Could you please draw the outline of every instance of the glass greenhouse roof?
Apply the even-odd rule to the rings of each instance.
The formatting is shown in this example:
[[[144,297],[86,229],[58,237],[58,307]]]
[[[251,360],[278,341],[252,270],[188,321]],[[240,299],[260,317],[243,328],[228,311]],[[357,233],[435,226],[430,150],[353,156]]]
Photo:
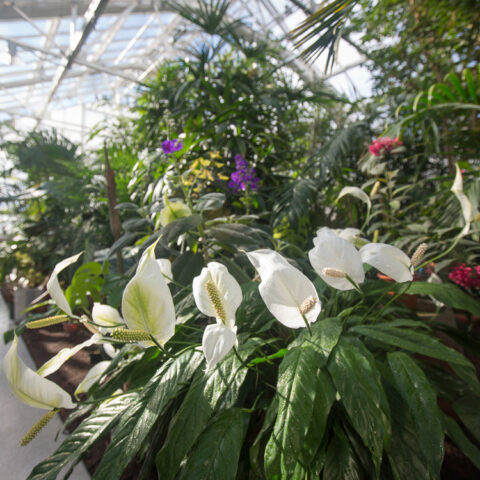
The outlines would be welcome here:
[[[203,31],[174,11],[167,1],[158,0],[0,0],[0,121],[3,139],[13,134],[12,128],[24,131],[39,127],[54,128],[74,141],[84,142],[95,124],[109,116],[126,111],[135,98],[136,91],[163,61],[186,55],[187,47],[200,42]],[[313,64],[307,64],[301,60],[288,39],[288,33],[306,17],[306,11],[318,9],[318,2],[285,0],[231,0],[227,13],[229,20],[237,20],[236,33],[250,42],[267,39],[282,48],[285,59],[304,81],[310,82],[325,77],[322,56]],[[361,94],[368,94],[368,73],[361,65],[363,60],[353,47],[341,44],[338,57],[341,61],[328,76],[334,78],[334,87],[352,96],[359,87]],[[356,87],[348,80],[348,70],[355,68]],[[199,6],[196,0],[178,2],[194,8]]]

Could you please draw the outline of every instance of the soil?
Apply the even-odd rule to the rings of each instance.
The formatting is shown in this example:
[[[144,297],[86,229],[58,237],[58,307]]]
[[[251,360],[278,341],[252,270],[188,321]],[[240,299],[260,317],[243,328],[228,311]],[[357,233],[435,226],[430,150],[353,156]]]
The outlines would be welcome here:
[[[59,351],[64,348],[72,347],[90,338],[91,334],[81,326],[73,330],[65,331],[62,325],[49,326],[51,327],[35,330],[25,330],[22,336],[34,360],[35,364],[39,367]],[[93,364],[99,359],[92,360],[89,352],[83,349],[70,359],[56,372],[48,377],[68,392],[72,394]],[[445,444],[445,458],[441,472],[441,480],[471,480],[475,478],[480,478],[480,471],[463,455],[461,451],[446,439]],[[92,476],[109,442],[108,437],[98,442],[84,457],[84,464]],[[127,468],[120,480],[137,480],[138,466],[133,462]],[[59,412],[64,420],[67,416],[67,411]],[[70,431],[78,425],[78,422],[71,426]],[[152,479],[156,478],[152,473]]]

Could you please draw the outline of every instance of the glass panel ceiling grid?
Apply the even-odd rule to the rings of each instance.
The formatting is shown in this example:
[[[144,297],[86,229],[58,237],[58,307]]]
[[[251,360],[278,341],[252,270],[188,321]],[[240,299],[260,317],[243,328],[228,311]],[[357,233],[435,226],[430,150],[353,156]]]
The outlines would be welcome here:
[[[203,32],[167,7],[166,2],[158,0],[16,0],[0,1],[0,126],[3,138],[12,134],[9,126],[24,131],[39,127],[47,128],[54,127],[70,139],[83,143],[92,127],[107,116],[123,111],[127,114],[127,107],[132,104],[137,88],[165,60],[187,55],[184,50],[189,46],[201,41]],[[242,25],[238,32],[248,40],[263,39],[268,31],[268,39],[283,48],[285,58],[301,77],[310,81],[323,76],[322,59],[311,65],[303,64],[287,38],[287,33],[305,18],[305,13],[298,7],[299,1],[281,0],[231,0],[228,12],[229,19],[241,19]],[[303,4],[310,9],[316,8],[312,1],[303,0]],[[187,5],[196,6],[196,1],[187,0]]]

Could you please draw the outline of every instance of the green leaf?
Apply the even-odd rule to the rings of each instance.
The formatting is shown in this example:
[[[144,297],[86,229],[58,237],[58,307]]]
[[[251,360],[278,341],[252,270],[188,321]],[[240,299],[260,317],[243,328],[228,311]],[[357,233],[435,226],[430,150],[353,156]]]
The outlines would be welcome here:
[[[317,352],[321,358],[321,362],[318,366],[326,364],[330,354],[339,340],[342,330],[342,322],[337,318],[329,318],[320,320],[311,325],[311,335],[308,330],[304,330],[295,341],[290,344],[290,348],[300,345],[309,346],[313,347]]]
[[[382,458],[384,445],[388,448],[390,433],[390,415],[388,403],[380,379],[380,375],[372,358],[365,356],[359,348],[342,337],[333,351],[328,364],[328,369],[347,412],[351,423],[371,452],[376,469],[378,474]]]
[[[183,285],[191,286],[194,277],[200,274],[201,271],[205,264],[202,254],[189,251],[187,251],[178,256],[172,263],[172,273],[175,281]]]
[[[388,361],[393,374],[396,385],[404,401],[409,407],[415,426],[416,433],[418,437],[420,448],[427,461],[430,475],[433,480],[439,478],[440,470],[443,459],[444,449],[443,429],[439,417],[440,413],[437,405],[436,394],[425,375],[413,359],[401,352],[388,353]]]
[[[335,424],[334,429],[334,436],[328,446],[322,480],[359,480],[363,479],[361,468],[358,462],[345,434],[339,426]]]
[[[277,395],[279,399],[278,413],[274,428],[265,450],[265,471],[268,479],[273,479],[287,478],[291,477],[300,454],[303,448],[305,438],[312,415],[316,389],[317,357],[315,350],[310,346],[290,349],[285,356],[279,367],[279,375],[277,383]]]
[[[445,79],[448,79],[451,83],[455,89],[458,95],[458,98],[454,100],[464,100],[462,101],[468,102],[469,100],[469,96],[467,92],[463,87],[460,80],[456,74],[452,72],[449,72],[445,77]]]
[[[182,234],[188,231],[196,229],[199,224],[200,226],[202,219],[200,215],[195,214],[187,217],[180,218],[177,220],[175,220],[163,227],[161,231],[162,235],[162,240],[167,244],[175,240]]]
[[[480,419],[479,410],[480,398],[475,395],[467,395],[454,402],[452,406],[455,411],[465,426],[466,426],[476,439],[476,440],[480,442]]]
[[[171,400],[176,397],[198,368],[203,359],[203,354],[190,350],[177,357],[165,363],[145,388],[146,393],[142,395],[138,404],[123,414],[117,427],[113,432],[111,441],[102,458],[101,462],[97,468],[93,479],[110,480],[119,479],[123,471],[136,454],[157,420]]]
[[[198,439],[187,461],[185,468],[180,477],[181,480],[235,480],[237,472],[239,457],[248,425],[249,415],[240,409],[231,409],[220,413],[216,419],[205,429]]]
[[[213,370],[206,372],[202,370],[197,372],[183,401],[170,423],[167,438],[162,448],[156,456],[156,463],[159,477],[163,480],[173,480],[182,462],[212,416],[218,403],[225,392],[230,390],[228,396],[230,401],[238,396],[239,383],[236,377],[241,374],[246,375],[246,369],[232,352]],[[244,359],[256,348],[249,342],[239,348],[239,352]]]
[[[56,480],[59,473],[63,468],[71,462],[77,462],[86,451],[104,434],[110,429],[112,425],[125,410],[137,402],[139,397],[138,393],[129,393],[131,394],[122,395],[104,402],[69,435],[55,452],[42,462],[37,465],[29,475],[28,480]]]
[[[302,455],[302,464],[304,468],[308,469],[317,452],[324,435],[330,410],[335,399],[335,389],[329,374],[324,370],[319,370],[316,376],[315,387],[316,389],[312,416],[305,439]]]
[[[480,452],[478,448],[473,444],[470,441],[463,432],[460,427],[454,419],[441,412],[442,421],[445,431],[447,435],[473,463],[477,469],[480,469]]]
[[[395,480],[423,479],[429,479],[427,463],[420,448],[419,439],[416,432],[414,423],[407,404],[402,398],[398,391],[394,386],[394,380],[391,372],[386,365],[383,365],[382,376],[387,377],[384,386],[392,412],[392,433],[390,447],[387,453]]]
[[[460,289],[460,288],[452,283],[437,284],[425,282],[413,282],[408,289],[408,294],[417,294],[432,295],[433,297],[446,305],[463,310],[465,310],[475,315],[480,316],[480,302]],[[404,288],[401,284],[394,284],[392,290],[398,291],[399,289]]]
[[[478,104],[479,100],[477,94],[477,87],[475,83],[474,77],[469,69],[465,69],[463,72],[463,76],[467,84],[467,88],[472,102]]]
[[[225,194],[216,192],[212,192],[214,193],[209,193],[202,196],[197,200],[196,207],[199,211],[213,210],[222,208],[226,200]]]
[[[209,232],[211,236],[220,242],[224,242],[228,244],[232,244],[238,247],[253,248],[257,248],[264,247],[269,236],[264,231],[257,228],[254,228],[244,224],[222,224],[211,228]]]
[[[265,417],[262,427],[255,440],[249,452],[250,463],[253,471],[258,477],[263,477],[264,468],[263,463],[263,453],[267,442],[266,433],[271,430],[278,412],[278,396],[275,396],[266,410]]]
[[[461,354],[441,343],[438,339],[417,331],[391,327],[387,322],[383,324],[377,324],[369,326],[365,325],[353,327],[349,332],[354,332],[372,338],[388,345],[392,345],[401,348],[452,363],[470,367],[473,365]]]

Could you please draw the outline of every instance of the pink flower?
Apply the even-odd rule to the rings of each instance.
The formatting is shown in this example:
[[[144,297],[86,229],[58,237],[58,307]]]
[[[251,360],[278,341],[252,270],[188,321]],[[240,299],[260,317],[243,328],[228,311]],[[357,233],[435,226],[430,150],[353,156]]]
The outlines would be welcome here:
[[[455,283],[463,287],[472,289],[476,288],[480,288],[480,266],[471,267],[467,267],[465,263],[464,263],[453,268],[449,274],[449,278]]]
[[[402,145],[402,143],[398,137],[393,138],[387,137],[379,138],[373,141],[369,148],[370,153],[374,156],[382,156],[380,155],[390,152],[394,148],[398,146]]]

